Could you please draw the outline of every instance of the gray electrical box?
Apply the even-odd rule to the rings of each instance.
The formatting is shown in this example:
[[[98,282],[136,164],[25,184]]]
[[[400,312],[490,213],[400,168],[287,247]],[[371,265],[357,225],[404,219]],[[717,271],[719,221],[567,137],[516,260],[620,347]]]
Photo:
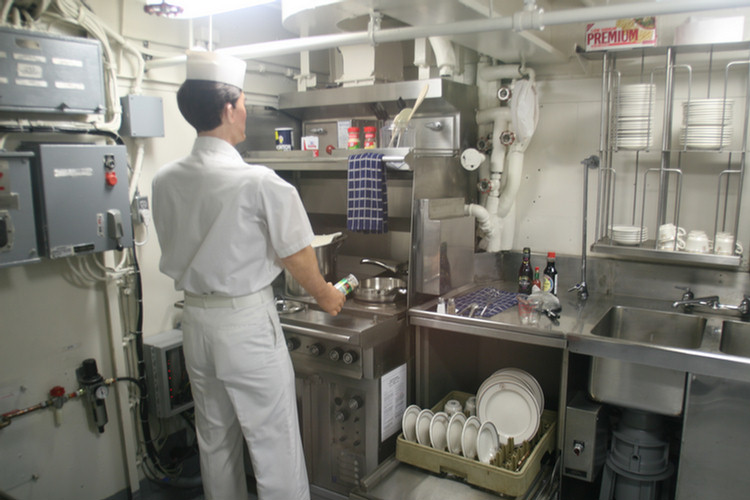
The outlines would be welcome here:
[[[168,418],[194,406],[183,350],[183,332],[176,329],[167,331],[148,337],[144,341],[143,349],[150,408],[158,418]]]
[[[100,43],[94,40],[56,35],[26,30],[2,27],[0,34],[0,111],[82,114],[99,114],[106,110],[102,59]]]
[[[32,153],[28,152],[9,153],[0,151],[0,267],[5,267],[36,262],[40,260],[38,250],[31,177],[31,163]]]
[[[164,128],[163,105],[161,97],[134,95],[128,95],[121,98],[122,112],[122,124],[119,132],[121,136],[128,137],[164,137]]]
[[[601,404],[589,401],[583,393],[578,393],[568,405],[566,409],[565,436],[563,447],[563,471],[564,475],[591,482],[595,480],[603,466],[606,456],[608,433],[608,422]]]
[[[105,146],[78,144],[23,144],[23,148],[34,152],[33,170],[36,213],[39,219],[38,237],[43,255],[52,259],[124,248],[133,246],[132,225],[128,195],[128,176],[126,146]]]

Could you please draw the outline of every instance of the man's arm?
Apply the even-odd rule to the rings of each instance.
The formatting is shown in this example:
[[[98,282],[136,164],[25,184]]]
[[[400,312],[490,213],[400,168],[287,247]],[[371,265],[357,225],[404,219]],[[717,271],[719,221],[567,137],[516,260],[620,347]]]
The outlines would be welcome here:
[[[298,252],[281,260],[284,266],[308,293],[310,293],[323,310],[332,315],[338,314],[341,310],[346,299],[345,295],[337,290],[331,283],[326,282],[320,272],[315,252],[311,246],[308,246]]]

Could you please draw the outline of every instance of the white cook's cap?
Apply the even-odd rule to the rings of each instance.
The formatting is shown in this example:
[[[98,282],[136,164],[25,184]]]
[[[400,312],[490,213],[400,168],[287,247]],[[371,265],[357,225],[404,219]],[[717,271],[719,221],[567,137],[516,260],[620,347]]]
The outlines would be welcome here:
[[[187,57],[186,80],[200,80],[213,81],[233,85],[241,89],[243,89],[246,70],[246,62],[235,57],[215,52],[188,51]]]

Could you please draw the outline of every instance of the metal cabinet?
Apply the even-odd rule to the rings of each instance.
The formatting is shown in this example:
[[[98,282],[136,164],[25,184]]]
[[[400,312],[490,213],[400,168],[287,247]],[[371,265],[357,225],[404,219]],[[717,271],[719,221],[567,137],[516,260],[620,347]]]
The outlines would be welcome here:
[[[673,224],[686,230],[703,230],[708,241],[716,241],[718,233],[729,233],[735,241],[743,236],[740,224],[747,144],[750,83],[748,76],[750,44],[744,42],[721,45],[666,47],[586,54],[587,58],[602,58],[602,105],[600,129],[600,164],[598,171],[594,251],[638,260],[692,264],[716,267],[738,268],[742,261],[740,248],[725,252],[726,245],[700,253],[694,248],[680,248],[683,243],[660,244],[659,228],[665,224]]]

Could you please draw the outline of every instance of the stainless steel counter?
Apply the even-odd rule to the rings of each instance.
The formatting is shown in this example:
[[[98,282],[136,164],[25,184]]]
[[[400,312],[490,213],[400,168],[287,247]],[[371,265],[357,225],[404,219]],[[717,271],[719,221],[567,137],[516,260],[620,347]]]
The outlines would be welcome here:
[[[671,312],[680,312],[671,307],[671,301],[646,300],[632,297],[609,295],[594,295],[584,302],[579,302],[575,294],[563,292],[559,296],[563,309],[557,326],[542,316],[538,325],[522,325],[514,308],[488,318],[472,318],[436,313],[437,299],[409,310],[410,323],[414,325],[545,346],[567,348],[570,352],[678,370],[746,382],[750,382],[750,358],[725,354],[719,350],[722,322],[729,319],[738,320],[737,314],[715,314],[707,310],[697,309],[691,314],[707,318],[701,345],[695,349],[680,348],[629,341],[621,339],[596,335],[590,331],[612,306],[623,306]],[[502,290],[515,291],[515,283],[497,281],[486,283],[469,285],[456,290],[445,297],[462,295],[486,286],[492,286]]]

